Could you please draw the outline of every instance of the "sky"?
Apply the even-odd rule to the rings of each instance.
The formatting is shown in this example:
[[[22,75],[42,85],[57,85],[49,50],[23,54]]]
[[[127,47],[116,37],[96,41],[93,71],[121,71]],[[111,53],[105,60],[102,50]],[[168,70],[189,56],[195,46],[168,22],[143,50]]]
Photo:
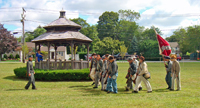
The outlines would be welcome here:
[[[140,26],[144,26],[145,28],[149,28],[153,25],[159,28],[162,32],[162,37],[166,38],[167,37],[171,36],[176,29],[183,28],[194,25],[200,25],[200,0],[0,0],[0,23],[3,24],[5,28],[12,32],[20,32],[14,36],[18,37],[21,35],[22,25],[20,21],[22,12],[22,7],[24,7],[26,16],[25,27],[25,31],[33,31],[38,25],[44,26],[49,23],[59,18],[59,11],[63,9],[66,11],[66,18],[77,18],[79,17],[85,19],[90,25],[97,24],[98,18],[103,12],[107,11],[111,11],[118,12],[118,10],[123,9],[123,10],[130,9],[140,13],[141,15],[140,19],[136,21]]]

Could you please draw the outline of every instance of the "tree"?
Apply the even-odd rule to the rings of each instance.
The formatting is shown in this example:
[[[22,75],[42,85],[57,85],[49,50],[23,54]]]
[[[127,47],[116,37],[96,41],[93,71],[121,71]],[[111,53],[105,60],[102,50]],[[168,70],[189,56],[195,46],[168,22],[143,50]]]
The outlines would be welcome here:
[[[32,32],[26,32],[25,35],[25,41],[28,42],[32,42],[30,41],[36,38],[42,34],[43,34],[47,31],[45,29],[40,26],[39,26]]]
[[[127,52],[127,47],[125,45],[121,45],[120,48],[119,52],[122,58],[123,59]]]
[[[135,10],[131,11],[133,10],[119,10],[118,13],[119,13],[119,17],[121,20],[125,20],[130,22],[134,22],[134,21],[139,19],[140,17],[140,13],[138,12],[133,11]]]
[[[12,35],[11,34],[8,30],[7,32],[7,29],[4,28],[2,24],[0,24],[0,55],[1,55],[7,52],[9,52],[14,51],[17,46],[17,39]],[[1,60],[1,56],[0,56],[0,60]]]
[[[101,41],[99,40],[96,44],[95,49],[94,47],[95,51],[96,52],[102,54],[112,54],[113,50],[114,50],[115,53],[119,53],[120,47],[120,46],[125,44],[124,43],[123,41],[115,40],[114,40],[110,37],[106,37]]]
[[[26,55],[23,56],[25,56],[29,54],[29,49],[26,43],[25,44],[20,46],[22,46],[22,53]]]
[[[129,54],[137,53],[139,51],[138,46],[138,41],[136,37],[134,36],[131,42],[129,49]]]
[[[144,41],[140,41],[139,44],[139,52],[144,54],[143,55],[143,56],[149,58],[147,57],[152,57],[150,58],[155,57],[160,57],[159,53],[158,42],[153,40],[142,40]]]
[[[141,35],[142,35],[143,39],[157,40],[156,34],[154,30],[154,28],[152,25],[150,29],[149,28],[145,29]],[[155,30],[156,30],[158,34],[162,35],[162,34],[159,28],[156,27]]]
[[[116,12],[111,11],[111,12],[106,11],[106,12],[103,13],[99,18],[98,24],[97,26],[98,36],[101,40],[105,37],[110,37],[114,39],[116,39],[115,37],[116,27],[118,23],[119,18],[119,14]]]

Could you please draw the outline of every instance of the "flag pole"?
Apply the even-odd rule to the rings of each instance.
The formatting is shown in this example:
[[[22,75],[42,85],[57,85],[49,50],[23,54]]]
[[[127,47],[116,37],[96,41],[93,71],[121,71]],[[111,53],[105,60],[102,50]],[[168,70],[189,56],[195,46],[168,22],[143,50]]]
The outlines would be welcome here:
[[[159,42],[157,36],[158,33],[157,32],[155,29],[154,25],[153,27],[156,35],[156,38],[158,42],[159,51],[160,55],[162,55],[163,60],[165,67],[166,65],[166,63],[165,63],[163,54],[161,54],[161,50],[159,44]]]

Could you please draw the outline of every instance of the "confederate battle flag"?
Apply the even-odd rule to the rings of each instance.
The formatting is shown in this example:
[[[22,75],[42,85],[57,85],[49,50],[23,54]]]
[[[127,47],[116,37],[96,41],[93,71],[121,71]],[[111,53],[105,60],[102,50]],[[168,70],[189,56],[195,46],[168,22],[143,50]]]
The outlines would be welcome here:
[[[168,42],[164,39],[156,32],[158,42],[159,46],[159,51],[161,55],[168,56],[171,54],[171,48]]]

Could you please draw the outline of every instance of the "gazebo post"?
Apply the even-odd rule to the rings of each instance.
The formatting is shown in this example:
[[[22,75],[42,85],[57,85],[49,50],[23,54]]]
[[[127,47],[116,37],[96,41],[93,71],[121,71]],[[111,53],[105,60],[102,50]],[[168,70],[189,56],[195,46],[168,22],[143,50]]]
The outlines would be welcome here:
[[[37,69],[36,63],[36,59],[37,47],[37,43],[35,43],[35,68]]]
[[[87,57],[88,65],[87,65],[89,69],[89,44],[87,44]]]
[[[74,44],[72,40],[71,42],[71,66],[73,70],[74,68],[74,63],[73,60],[74,62],[73,52]]]
[[[50,71],[50,43],[49,42],[47,43],[48,47],[48,62],[47,60],[48,64],[48,68]]]
[[[37,49],[41,51],[41,45],[39,43],[39,48]]]
[[[54,69],[57,69],[57,48],[56,43],[54,47],[55,51],[55,64],[54,67],[55,65]]]

